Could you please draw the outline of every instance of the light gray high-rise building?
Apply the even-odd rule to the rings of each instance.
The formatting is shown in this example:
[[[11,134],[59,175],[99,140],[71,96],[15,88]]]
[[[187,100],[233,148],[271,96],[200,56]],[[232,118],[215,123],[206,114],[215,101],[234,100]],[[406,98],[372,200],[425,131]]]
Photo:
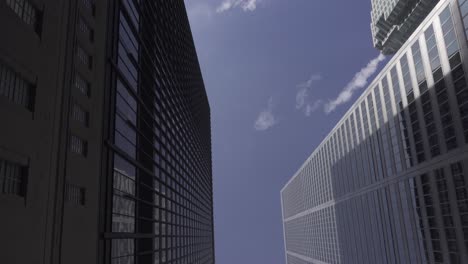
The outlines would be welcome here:
[[[468,0],[440,0],[418,25],[380,73],[281,191],[286,257],[287,264],[330,263],[381,263],[385,264],[402,263],[468,263],[468,89],[467,84],[468,54],[467,38],[468,18]]]
[[[385,54],[392,54],[398,51],[432,9],[440,0],[372,0],[371,25],[371,29],[373,38],[374,46]]]

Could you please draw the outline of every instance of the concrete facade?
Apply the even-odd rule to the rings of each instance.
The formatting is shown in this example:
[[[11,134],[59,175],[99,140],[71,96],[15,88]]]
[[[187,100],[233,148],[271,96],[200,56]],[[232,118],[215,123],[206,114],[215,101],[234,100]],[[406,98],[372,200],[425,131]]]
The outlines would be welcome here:
[[[0,46],[0,118],[2,125],[0,131],[0,231],[0,259],[5,263],[162,263],[177,259],[182,263],[214,263],[214,254],[212,212],[210,111],[183,1],[137,1],[103,1],[81,0],[66,1],[44,0],[1,0],[0,5],[0,31],[4,37]],[[119,69],[119,22],[132,13],[141,17],[133,26],[135,38],[141,45],[133,65],[140,76],[152,74],[162,86],[153,85],[140,79],[134,93],[129,96],[141,101],[146,89],[165,94],[151,103],[168,106],[163,116],[156,113],[150,118],[165,130],[151,139],[156,142],[164,137],[163,147],[152,150],[154,157],[163,151],[163,159],[168,159],[164,176],[155,172],[159,164],[149,165],[144,158],[121,155],[136,168],[136,174],[150,173],[171,196],[167,197],[159,191],[151,199],[145,198],[141,186],[149,183],[137,177],[133,184],[137,191],[133,195],[125,194],[127,198],[136,201],[134,214],[136,227],[125,235],[112,229],[116,203],[112,198],[119,183],[114,177],[114,152],[126,152],[115,143],[117,77],[124,74]],[[143,203],[162,209],[169,218],[155,218],[150,221],[174,228],[173,240],[167,239],[167,230],[144,229],[138,220],[156,210],[144,208]],[[123,236],[134,241],[135,245],[131,260],[123,261],[116,256],[129,252],[129,248],[113,247],[113,240]],[[141,121],[133,129],[140,135],[139,142],[143,142],[143,135],[152,134],[151,129],[143,126],[143,120],[150,117],[141,110],[150,103],[145,101],[145,105],[138,106],[137,118]],[[165,48],[165,55],[153,55],[152,59],[165,61],[154,69],[143,58],[148,56],[147,51]],[[143,238],[153,237],[151,253],[146,252],[146,258],[138,257],[143,251]],[[164,12],[166,20],[154,19],[154,8]],[[180,168],[190,166],[184,173],[186,181],[179,180]],[[182,116],[186,119],[177,128],[171,124]],[[170,209],[156,203],[157,199],[166,199]],[[161,28],[150,33],[156,38],[149,41],[148,28]],[[196,240],[201,235],[193,230],[203,230],[206,240]],[[197,204],[188,203],[185,197],[199,199]],[[135,148],[141,153],[147,144],[139,144]],[[162,150],[168,143],[176,140],[178,144]],[[174,45],[175,39],[183,40],[183,45]],[[184,134],[167,134],[174,129]],[[182,159],[182,149],[189,153]],[[175,228],[184,225],[185,231]]]

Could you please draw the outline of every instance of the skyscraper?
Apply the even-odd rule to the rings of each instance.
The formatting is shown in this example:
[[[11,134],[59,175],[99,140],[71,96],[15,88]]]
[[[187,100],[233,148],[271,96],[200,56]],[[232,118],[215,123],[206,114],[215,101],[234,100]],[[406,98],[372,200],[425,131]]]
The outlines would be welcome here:
[[[76,0],[72,1],[0,0],[0,31],[4,37],[0,47],[0,120],[3,125],[0,131],[0,219],[0,258],[2,263],[92,263],[121,264],[171,263],[214,263],[210,110],[183,0],[167,1],[127,0],[115,1]]]
[[[287,264],[326,263],[468,263],[468,92],[466,70],[468,66],[467,28],[468,0],[447,0],[438,2],[402,45],[384,68],[281,191],[286,254]]]
[[[393,54],[402,46],[432,9],[440,0],[372,0],[371,24],[371,28],[374,46],[385,54]]]

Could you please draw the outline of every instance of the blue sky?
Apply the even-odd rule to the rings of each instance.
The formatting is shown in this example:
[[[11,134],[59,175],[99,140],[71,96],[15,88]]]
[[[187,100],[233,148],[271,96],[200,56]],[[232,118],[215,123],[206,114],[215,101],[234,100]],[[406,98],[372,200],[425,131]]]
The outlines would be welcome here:
[[[211,107],[212,121],[216,259],[218,264],[276,264],[285,263],[280,198],[280,190],[342,116],[386,61],[372,46],[370,27],[370,1],[324,0],[185,0],[208,95]]]

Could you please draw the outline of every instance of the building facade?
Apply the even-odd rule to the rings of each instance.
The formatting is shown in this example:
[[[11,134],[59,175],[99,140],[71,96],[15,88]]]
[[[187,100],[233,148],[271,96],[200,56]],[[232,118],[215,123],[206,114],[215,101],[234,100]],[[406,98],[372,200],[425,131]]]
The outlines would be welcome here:
[[[446,0],[438,3],[334,128],[281,191],[286,256],[288,264],[329,263],[468,263],[468,92],[467,81],[468,53],[466,29],[467,24],[468,1]]]
[[[385,54],[393,54],[398,51],[432,9],[440,0],[372,0],[371,24],[371,28],[374,46]]]
[[[0,259],[6,263],[92,263],[123,264],[168,263],[214,263],[210,110],[183,0],[171,1],[122,0],[117,1],[69,0],[0,0],[0,31],[5,38],[0,45],[0,119],[3,125],[0,131],[0,224]]]

